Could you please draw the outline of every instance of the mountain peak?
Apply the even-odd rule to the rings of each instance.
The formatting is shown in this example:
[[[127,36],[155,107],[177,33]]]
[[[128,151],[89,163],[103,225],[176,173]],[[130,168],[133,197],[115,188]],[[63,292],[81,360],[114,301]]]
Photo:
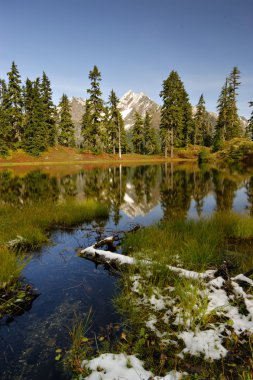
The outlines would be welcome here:
[[[146,95],[142,92],[138,93],[133,92],[132,90],[128,90],[123,96],[120,100],[119,105],[119,111],[120,109],[125,124],[125,128],[128,129],[132,127],[134,123],[134,115],[137,111],[142,117],[146,117],[145,116],[148,111],[152,117],[152,122],[153,126],[158,127],[160,120],[160,107]]]

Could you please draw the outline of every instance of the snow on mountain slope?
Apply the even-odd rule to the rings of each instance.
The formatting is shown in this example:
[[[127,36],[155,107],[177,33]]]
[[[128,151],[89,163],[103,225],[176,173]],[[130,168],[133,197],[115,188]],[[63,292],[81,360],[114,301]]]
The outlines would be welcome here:
[[[160,108],[158,104],[157,104],[142,92],[140,93],[135,93],[130,90],[120,99],[119,106],[119,111],[120,109],[125,124],[125,128],[128,129],[132,127],[134,123],[134,116],[135,112],[140,113],[142,117],[145,117],[147,111],[152,118],[152,125],[158,128],[160,121]]]
[[[152,124],[155,128],[159,128],[160,120],[161,107],[142,92],[138,93],[129,90],[120,100],[118,106],[125,124],[125,129],[129,130],[133,126],[134,122],[134,116],[136,111],[144,118],[148,111],[152,119]],[[86,101],[84,99],[75,97],[70,98],[71,111],[72,119],[76,127],[77,131],[76,136],[78,141],[80,137],[80,124],[83,114],[85,110],[85,105]],[[216,122],[218,115],[213,112],[208,112],[210,123],[214,126]],[[244,129],[245,129],[247,125],[247,121],[244,117],[240,117],[241,122]],[[197,108],[193,105],[192,110],[193,115],[195,115]]]

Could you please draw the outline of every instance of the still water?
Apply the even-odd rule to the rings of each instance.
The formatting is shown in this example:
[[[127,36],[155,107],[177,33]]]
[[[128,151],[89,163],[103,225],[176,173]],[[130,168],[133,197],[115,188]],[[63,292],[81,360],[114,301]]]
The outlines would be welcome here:
[[[76,249],[90,245],[95,241],[115,231],[126,230],[136,223],[145,226],[162,219],[177,218],[199,218],[220,210],[225,211],[235,210],[236,212],[253,214],[253,171],[245,170],[222,170],[168,165],[164,164],[129,167],[122,167],[83,169],[79,172],[64,174],[56,172],[50,174],[45,171],[39,170],[18,174],[14,171],[0,171],[0,203],[5,204],[12,204],[16,205],[41,201],[47,202],[49,198],[57,202],[67,197],[82,199],[91,198],[109,204],[110,211],[109,218],[103,221],[96,221],[66,230],[57,230],[52,233],[50,243],[35,253],[23,273],[25,281],[32,284],[39,294],[33,303],[31,309],[11,320],[3,319],[0,323],[0,380],[18,379],[27,380],[53,379],[57,380],[70,379],[71,375],[63,371],[61,367],[55,360],[55,348],[69,349],[70,341],[69,332],[76,316],[85,316],[92,306],[93,323],[90,334],[98,334],[110,325],[120,324],[120,316],[116,313],[111,301],[118,291],[117,278],[103,268],[76,256]]]

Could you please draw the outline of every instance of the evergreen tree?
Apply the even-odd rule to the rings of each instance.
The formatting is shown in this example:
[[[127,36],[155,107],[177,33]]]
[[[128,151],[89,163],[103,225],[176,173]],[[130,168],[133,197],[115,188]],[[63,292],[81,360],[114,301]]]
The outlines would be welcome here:
[[[252,110],[250,119],[248,120],[247,133],[251,139],[252,141],[253,139],[253,110]],[[251,101],[250,103],[249,101],[249,106],[252,107],[253,107],[253,101]]]
[[[218,101],[217,110],[218,108],[218,118],[217,123],[215,129],[214,146],[214,150],[218,150],[220,146],[223,141],[232,139],[232,138],[240,136],[242,132],[240,121],[237,111],[236,98],[237,94],[237,90],[240,84],[239,79],[240,73],[237,67],[234,67],[230,75],[226,80],[224,85],[222,88]]]
[[[211,138],[211,126],[209,122],[208,115],[205,106],[205,102],[203,94],[202,94],[197,105],[197,109],[196,113],[194,117],[194,146],[195,144],[199,145],[210,146]]]
[[[21,146],[21,142],[23,133],[22,116],[22,109],[23,103],[22,99],[21,82],[19,72],[15,63],[13,62],[10,72],[7,73],[8,77],[8,85],[6,97],[6,120],[7,124],[11,127],[11,141],[13,148]]]
[[[110,144],[112,147],[113,154],[115,154],[117,150],[119,154],[120,159],[121,157],[121,152],[126,150],[126,134],[124,128],[124,123],[120,112],[118,108],[119,100],[116,95],[114,91],[112,90],[109,97],[109,116],[108,131]]]
[[[168,152],[169,146],[171,151],[171,157],[173,157],[173,150],[174,146],[178,146],[178,147],[187,145],[192,140],[192,125],[191,106],[189,102],[188,97],[183,84],[177,72],[173,70],[165,81],[163,81],[163,88],[160,95],[163,100],[161,115],[160,132],[162,144],[166,158]]]
[[[135,120],[132,131],[132,142],[134,153],[144,154],[144,138],[143,121],[141,115],[137,112],[135,112],[134,118]]]
[[[60,111],[59,116],[59,121],[58,125],[59,131],[60,131],[58,140],[60,145],[66,146],[73,147],[75,146],[74,131],[74,125],[71,118],[70,107],[68,98],[66,94],[63,94],[63,95],[59,104]]]
[[[90,151],[93,148],[94,144],[93,128],[92,121],[92,110],[90,101],[89,98],[86,102],[85,107],[85,111],[82,117],[81,126],[81,132],[83,139],[82,147]]]
[[[89,73],[89,78],[91,82],[91,87],[87,91],[90,96],[88,100],[89,104],[89,115],[91,126],[84,130],[87,125],[82,125],[83,136],[87,136],[89,131],[91,132],[89,137],[88,135],[88,140],[91,145],[93,149],[99,149],[103,148],[103,143],[101,133],[102,122],[104,107],[103,101],[101,97],[102,93],[100,89],[101,74],[95,65],[93,69]],[[85,120],[88,118],[84,115]]]
[[[236,96],[238,95],[237,90],[239,88],[240,82],[239,83],[240,76],[240,72],[237,67],[234,67],[229,77],[228,96],[228,105],[227,116],[228,120],[227,123],[227,127],[225,137],[226,140],[229,140],[235,137],[239,137],[242,133],[240,119],[239,119],[237,107],[236,102]]]
[[[5,81],[1,79],[0,80],[0,156],[6,156],[8,153],[10,147],[11,137],[11,128],[9,123],[8,125],[7,114],[7,101],[6,96],[7,98],[7,86]]]
[[[36,156],[47,149],[46,132],[46,125],[44,117],[44,111],[43,102],[40,90],[41,86],[39,77],[32,83],[28,78],[26,82],[24,101],[25,112],[24,129],[24,135],[23,146],[26,151],[31,154]]]
[[[151,117],[149,113],[147,111],[146,113],[143,125],[144,133],[144,153],[150,155],[158,152],[158,144],[157,137],[155,129],[151,125]]]
[[[44,118],[46,126],[47,133],[46,134],[47,145],[50,146],[54,146],[56,142],[56,132],[55,111],[55,107],[52,101],[52,94],[51,85],[49,79],[45,73],[44,71],[43,73],[41,85],[41,91],[43,104],[44,112]]]

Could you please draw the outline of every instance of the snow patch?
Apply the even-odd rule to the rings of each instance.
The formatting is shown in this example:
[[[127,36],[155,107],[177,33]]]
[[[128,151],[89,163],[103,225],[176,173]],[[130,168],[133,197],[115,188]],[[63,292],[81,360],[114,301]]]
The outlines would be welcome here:
[[[105,353],[100,356],[89,361],[83,361],[82,365],[91,370],[93,372],[87,377],[84,378],[87,380],[141,380],[148,380],[149,378],[154,376],[152,372],[148,371],[143,368],[143,362],[141,361],[133,355]],[[182,378],[182,374],[176,371],[171,371],[163,377],[155,376],[153,380],[179,380]]]
[[[228,351],[222,346],[222,342],[221,337],[219,331],[210,329],[209,330],[201,331],[195,333],[191,331],[185,331],[179,334],[179,336],[184,342],[186,346],[180,354],[188,353],[199,356],[199,355],[204,353],[205,359],[219,359],[225,356]]]

